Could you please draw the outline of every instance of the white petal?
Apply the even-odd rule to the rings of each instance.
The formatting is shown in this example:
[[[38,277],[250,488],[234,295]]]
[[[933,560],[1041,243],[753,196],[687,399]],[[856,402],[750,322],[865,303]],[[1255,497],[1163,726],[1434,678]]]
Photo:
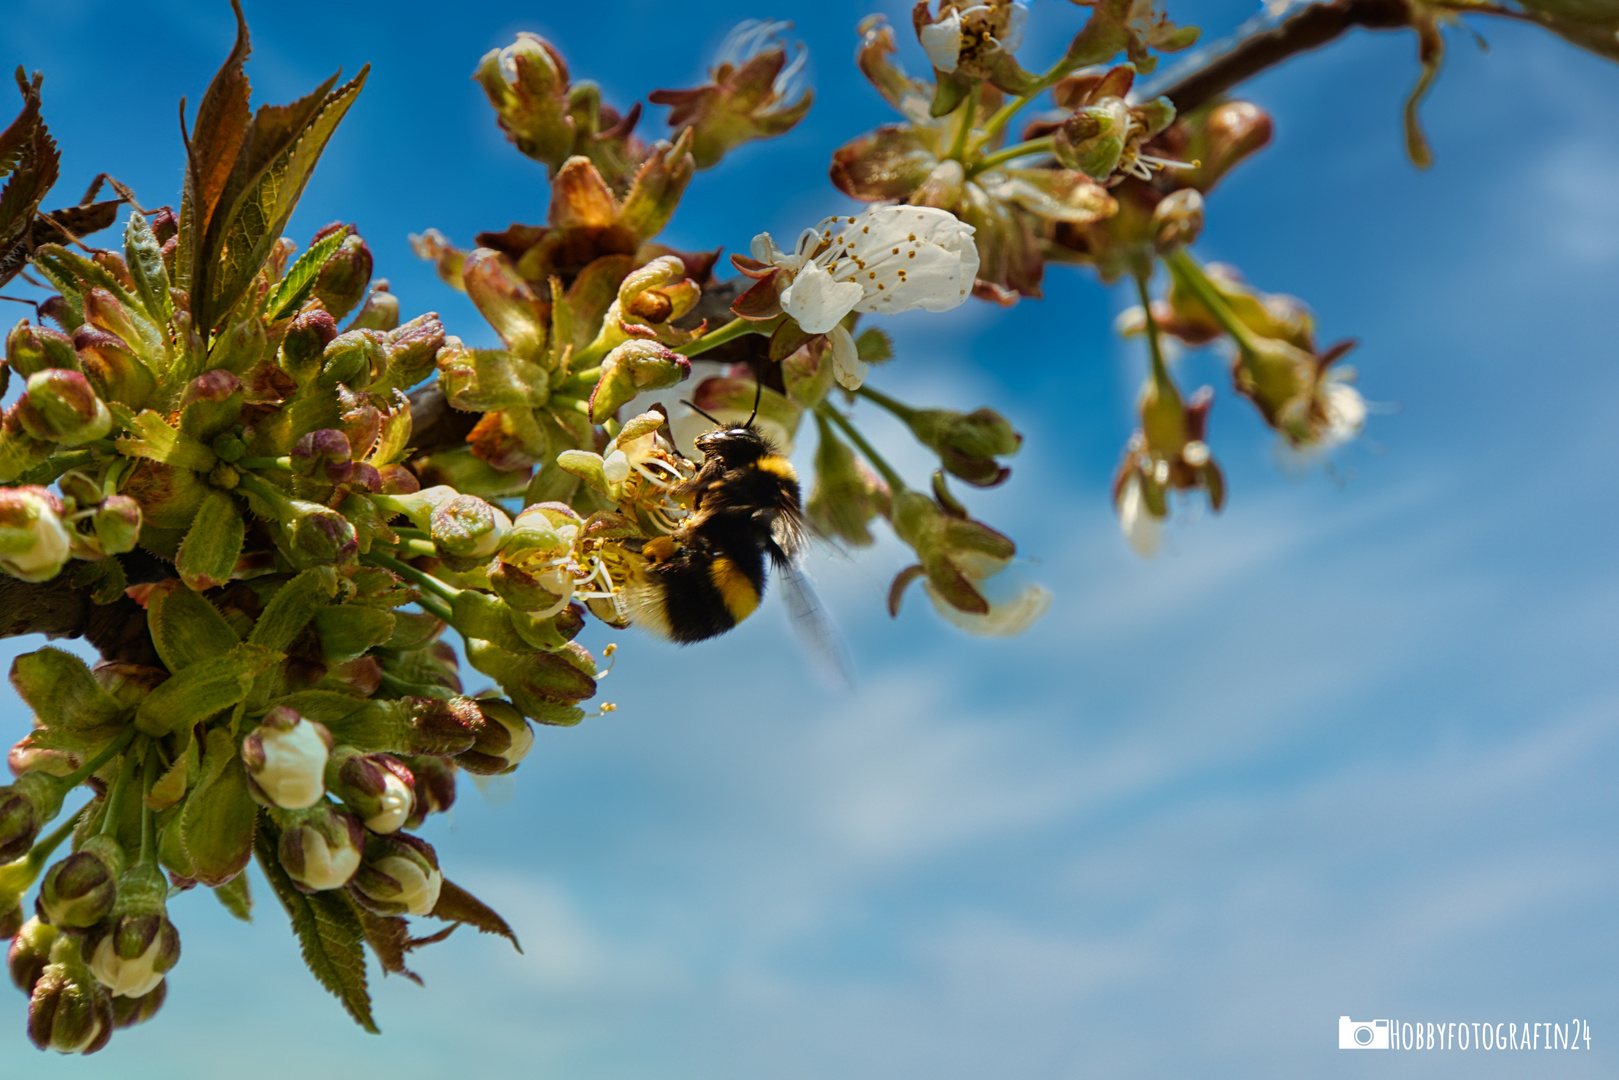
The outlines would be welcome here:
[[[810,263],[796,273],[791,283],[780,295],[783,310],[798,322],[801,329],[810,334],[825,334],[838,324],[862,298],[863,291],[860,285],[847,281],[838,281],[818,263]]]
[[[844,254],[833,269],[839,280],[851,278],[863,287],[864,296],[853,311],[891,313],[917,309],[942,312],[963,303],[970,292],[980,264],[972,228],[946,211],[930,207],[892,206],[875,208],[847,226],[833,246]]]
[[[1139,480],[1133,476],[1128,479],[1119,499],[1118,511],[1121,530],[1135,551],[1143,557],[1151,557],[1156,554],[1162,534],[1162,521],[1151,513],[1144,503],[1141,493]]]
[[[1022,3],[1015,2],[1010,5],[1007,29],[998,40],[1001,47],[1008,51],[1015,51],[1021,46],[1028,17],[1028,8]]]
[[[775,265],[784,255],[775,245],[773,239],[769,233],[765,232],[755,236],[750,245],[750,256],[757,261]]]
[[[869,371],[868,365],[859,359],[856,346],[852,337],[842,325],[837,325],[828,334],[835,380],[845,389],[852,391],[858,389],[863,383]]]
[[[1052,600],[1052,593],[1044,586],[1026,579],[1015,569],[1008,569],[976,584],[990,603],[990,611],[984,614],[965,613],[951,606],[925,581],[924,586],[935,607],[943,617],[964,630],[983,636],[1009,637],[1019,635],[1047,612]]]
[[[962,41],[960,29],[960,16],[952,10],[948,15],[936,22],[922,27],[919,32],[919,40],[932,65],[942,72],[953,72],[957,67]]]
[[[1334,379],[1328,381],[1323,387],[1323,403],[1328,422],[1322,441],[1327,446],[1339,445],[1356,437],[1364,427],[1367,411],[1364,399],[1357,389],[1345,382]]]

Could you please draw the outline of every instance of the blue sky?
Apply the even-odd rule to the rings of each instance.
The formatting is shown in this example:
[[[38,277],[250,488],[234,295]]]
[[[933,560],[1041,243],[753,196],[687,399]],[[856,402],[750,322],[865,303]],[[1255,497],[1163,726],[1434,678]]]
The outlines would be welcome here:
[[[1364,393],[1382,406],[1364,437],[1326,467],[1288,468],[1210,356],[1187,357],[1182,382],[1217,386],[1211,441],[1231,483],[1224,515],[1182,514],[1158,560],[1139,561],[1118,535],[1106,497],[1144,363],[1109,331],[1124,298],[1080,271],[1054,270],[1044,302],[892,319],[901,355],[878,384],[916,402],[1001,408],[1028,436],[1008,485],[970,498],[976,512],[1014,534],[1057,600],[1035,632],[1015,642],[972,640],[939,623],[917,595],[893,623],[881,597],[904,555],[894,544],[813,567],[860,669],[853,697],[817,686],[774,605],[719,642],[678,652],[629,633],[605,693],[621,710],[568,731],[546,731],[513,782],[487,798],[468,787],[451,818],[428,829],[451,875],[507,914],[527,952],[466,933],[419,956],[425,990],[395,979],[375,983],[384,1040],[362,1035],[303,971],[281,914],[262,887],[255,925],[236,924],[200,892],[174,902],[186,949],[162,1017],[82,1062],[38,1055],[24,1040],[19,995],[0,1021],[0,1077],[340,1076],[359,1070],[413,1080],[466,1071],[569,1078],[1354,1076],[1599,1077],[1619,1066],[1614,769],[1619,744],[1619,569],[1615,569],[1613,296],[1619,283],[1619,68],[1522,28],[1484,23],[1488,56],[1460,32],[1424,114],[1438,165],[1420,174],[1402,160],[1398,108],[1417,71],[1410,36],[1359,34],[1253,82],[1246,92],[1277,118],[1276,143],[1215,192],[1199,251],[1314,306],[1324,340],[1355,335]],[[741,248],[761,228],[788,235],[845,205],[824,179],[830,150],[889,115],[851,66],[855,22],[873,9],[906,26],[903,6],[603,3],[580,6],[249,3],[258,99],[288,101],[337,68],[373,62],[373,80],[337,135],[289,232],[300,239],[330,219],[356,220],[408,314],[434,308],[469,342],[490,343],[482,321],[409,255],[405,234],[435,225],[455,238],[544,214],[544,173],[505,144],[469,71],[520,28],[543,32],[614,101],[693,81],[729,25],[745,17],[791,17],[810,45],[817,107],[789,138],[744,150],[695,184],[666,236],[677,245]],[[181,157],[173,103],[198,96],[229,45],[226,5],[15,0],[0,12],[1,59],[46,71],[45,114],[64,146],[64,196],[106,168],[154,204],[177,198]],[[1590,1021],[1593,1053],[1431,1052],[1363,1060],[1334,1048],[1338,1015],[1436,1021]],[[1030,48],[1050,54],[1078,16],[1068,5],[1036,0]],[[1224,33],[1255,5],[1211,0],[1171,11]],[[928,462],[897,438],[885,441],[906,474],[922,480]],[[15,704],[0,714],[6,742],[27,728]]]

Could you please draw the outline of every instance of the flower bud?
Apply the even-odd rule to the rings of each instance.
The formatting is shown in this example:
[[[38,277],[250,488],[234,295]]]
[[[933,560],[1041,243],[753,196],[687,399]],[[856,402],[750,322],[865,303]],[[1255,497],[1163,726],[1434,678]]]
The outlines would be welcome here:
[[[60,779],[42,772],[29,772],[18,778],[14,784],[0,787],[0,864],[8,863],[28,854],[41,826],[55,817],[65,793]]]
[[[388,383],[403,390],[415,385],[432,370],[437,353],[445,344],[444,327],[437,314],[429,312],[391,330],[386,335],[385,347],[388,367]]]
[[[593,422],[600,423],[641,392],[675,386],[690,375],[691,363],[689,359],[656,341],[633,339],[615,347],[602,361],[600,377],[590,397],[590,415]]]
[[[39,372],[29,377],[26,391],[17,406],[18,418],[24,429],[37,438],[54,441],[65,446],[76,446],[104,437],[111,428],[112,415],[83,374],[76,371],[53,369]]]
[[[313,290],[313,296],[319,300],[334,320],[340,320],[352,310],[366,294],[373,267],[372,255],[362,238],[349,226],[349,233],[319,270]],[[329,233],[333,225],[316,234],[317,241]]]
[[[109,914],[117,897],[118,883],[124,872],[125,860],[122,848],[112,836],[96,835],[87,840],[81,848],[50,868],[43,879],[37,905],[53,925],[66,928],[90,928]]]
[[[366,857],[350,887],[351,893],[362,906],[375,913],[386,916],[414,915],[426,916],[436,908],[443,882],[435,851],[426,842],[406,833],[374,838],[367,844]]]
[[[994,461],[995,457],[1015,454],[1021,445],[1022,438],[1000,414],[988,408],[981,408],[969,414],[940,409],[907,410],[903,417],[918,440],[936,452],[949,473],[977,486],[994,486],[1005,480],[1010,470]]]
[[[168,672],[160,668],[122,661],[99,661],[91,671],[103,690],[119,701],[122,706],[134,708],[157,686],[170,677]]]
[[[474,75],[497,113],[498,125],[522,153],[545,164],[553,175],[574,150],[575,124],[568,112],[569,73],[564,59],[543,37],[522,31],[512,44],[484,55]]]
[[[77,938],[61,934],[52,945],[50,959],[32,989],[27,1026],[29,1038],[39,1050],[52,1049],[60,1053],[94,1053],[105,1046],[114,1028],[109,997],[86,968]]]
[[[36,917],[27,920],[17,931],[10,944],[7,955],[8,970],[14,985],[26,995],[30,995],[49,961],[51,948],[59,932],[56,927]]]
[[[336,323],[331,314],[323,309],[316,308],[301,312],[289,325],[281,345],[281,367],[301,383],[311,378],[321,369],[324,348],[338,335]]]
[[[347,563],[358,552],[358,537],[351,522],[339,513],[319,504],[289,499],[292,515],[288,548],[307,565],[315,566]]]
[[[169,886],[156,865],[137,865],[126,872],[119,884],[117,900],[110,915],[83,936],[91,973],[111,994],[139,998],[154,990],[178,961],[181,949],[179,934],[167,915],[164,900]]]
[[[403,827],[413,829],[420,827],[428,813],[446,813],[454,804],[456,793],[455,766],[448,758],[424,755],[406,758],[405,762],[414,778],[413,791],[413,811]]]
[[[1151,228],[1156,249],[1161,252],[1192,244],[1201,232],[1204,222],[1204,201],[1202,195],[1194,188],[1182,188],[1161,200],[1154,209]]]
[[[71,537],[61,518],[63,508],[59,499],[45,488],[33,486],[0,489],[0,569],[23,581],[38,582],[53,579],[70,559]]]
[[[20,903],[11,904],[10,909],[0,912],[0,941],[13,940],[25,923],[25,913]]]
[[[153,1017],[165,1002],[167,984],[165,979],[146,994],[138,997],[114,996],[111,1000],[114,1027],[118,1029],[126,1029],[145,1022]]]
[[[473,748],[456,756],[456,764],[475,775],[494,775],[513,771],[532,748],[534,739],[531,727],[519,711],[508,702],[497,698],[480,698],[475,701],[481,720],[477,727]]]
[[[1077,170],[1100,182],[1109,179],[1117,169],[1123,155],[1132,120],[1129,107],[1122,98],[1107,97],[1078,109],[1058,127],[1053,137],[1053,153],[1064,167]]]
[[[100,549],[104,555],[115,555],[132,551],[137,544],[142,523],[141,507],[135,499],[122,495],[113,495],[104,500],[97,508],[91,519],[92,526]]]
[[[86,323],[74,331],[72,341],[86,375],[102,399],[115,401],[133,408],[143,405],[155,389],[157,380],[121,337]]]
[[[260,804],[291,810],[306,809],[320,801],[324,793],[324,776],[333,738],[323,725],[303,719],[297,712],[285,706],[277,706],[269,711],[256,729],[243,740],[241,754],[247,769],[249,790]]]
[[[458,495],[436,506],[431,515],[429,529],[435,544],[448,555],[481,560],[495,553],[511,527],[511,520],[503,511],[473,495]]]
[[[344,432],[333,429],[321,429],[306,434],[294,445],[290,456],[293,471],[302,476],[311,477],[319,483],[337,484],[348,480],[353,471],[352,453],[349,441]]]
[[[333,389],[340,383],[354,389],[366,386],[385,369],[388,358],[383,342],[385,337],[380,332],[368,330],[353,330],[338,335],[327,344],[322,354],[322,366],[316,381],[319,386],[326,389]]]
[[[397,297],[391,293],[388,279],[378,279],[372,286],[363,304],[350,323],[349,329],[367,329],[390,333],[399,326],[400,305]]]
[[[902,572],[896,579],[890,594],[890,612],[897,612],[900,594],[908,583],[921,573],[942,599],[958,610],[979,615],[989,614],[990,604],[975,584],[993,576],[1005,568],[1016,552],[1015,543],[1001,533],[968,517],[944,488],[943,473],[934,473],[935,500],[917,492],[907,490],[894,493],[891,522],[897,535],[917,553],[921,566]]]
[[[815,460],[815,480],[810,496],[805,504],[806,517],[822,534],[856,546],[870,546],[874,541],[868,524],[878,511],[879,500],[887,495],[887,489],[856,456],[851,448],[834,433],[826,422],[818,417],[821,425]]]
[[[367,829],[380,835],[398,831],[414,812],[414,776],[403,762],[389,754],[364,754],[349,748],[339,748],[326,764],[326,785],[328,790],[359,818]]]
[[[22,319],[8,334],[6,344],[6,362],[12,369],[25,378],[49,369],[81,370],[81,363],[70,336],[50,327],[32,325]]]
[[[312,892],[340,888],[352,879],[361,862],[365,831],[357,818],[324,801],[307,810],[288,813],[286,827],[281,836],[278,853],[281,864],[301,891]]]

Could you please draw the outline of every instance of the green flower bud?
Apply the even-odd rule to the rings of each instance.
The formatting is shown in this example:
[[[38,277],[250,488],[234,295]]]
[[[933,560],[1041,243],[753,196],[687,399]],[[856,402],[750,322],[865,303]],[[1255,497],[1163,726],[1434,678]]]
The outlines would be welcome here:
[[[905,410],[904,419],[917,439],[937,453],[948,472],[976,486],[989,487],[1003,482],[1011,471],[995,462],[994,457],[1015,454],[1021,445],[1022,438],[999,413],[983,407],[968,415],[941,409]]]
[[[338,335],[328,343],[322,353],[322,366],[315,382],[324,389],[333,389],[340,383],[354,390],[368,385],[384,371],[388,361],[383,334],[370,330],[353,330]]]
[[[338,484],[347,481],[353,472],[352,452],[349,440],[343,432],[333,429],[322,429],[305,434],[294,446],[290,454],[292,470],[299,475],[312,478],[318,483]]]
[[[367,329],[385,332],[391,332],[399,326],[400,305],[397,297],[392,294],[387,279],[378,279],[372,286],[363,305],[350,322],[349,330]]]
[[[324,349],[336,338],[338,332],[334,318],[322,308],[307,309],[292,320],[282,341],[280,352],[281,367],[300,383],[310,380],[322,369]]]
[[[72,341],[87,376],[103,400],[111,400],[136,409],[145,404],[156,388],[156,379],[122,337],[86,323],[74,331]]]
[[[360,865],[364,840],[364,830],[357,818],[322,801],[310,809],[290,812],[286,816],[287,825],[281,836],[278,852],[280,863],[301,891],[312,892],[340,888],[352,879]]]
[[[145,995],[138,997],[116,996],[111,999],[114,1028],[125,1029],[145,1022],[153,1017],[162,1006],[166,998],[167,983],[165,979]]]
[[[7,958],[8,970],[14,985],[26,995],[31,995],[50,960],[50,951],[58,935],[56,927],[36,917],[28,920],[18,928],[8,949]]]
[[[70,336],[50,327],[32,325],[22,319],[8,334],[6,344],[6,362],[14,370],[25,378],[49,369],[81,370],[81,362]]]
[[[547,165],[553,176],[573,151],[575,140],[575,122],[568,112],[569,73],[565,61],[549,42],[535,34],[522,31],[511,45],[485,54],[474,73],[497,114],[499,126],[522,153]]]
[[[508,702],[495,698],[479,698],[474,700],[480,716],[473,748],[456,756],[457,765],[476,775],[494,775],[512,772],[532,748],[534,740],[532,728],[519,711]]]
[[[373,833],[382,834],[397,832],[414,813],[414,778],[409,768],[397,758],[387,754],[365,754],[350,748],[341,748],[333,753],[326,766],[326,788],[338,799]]]
[[[476,496],[458,495],[435,506],[429,521],[429,530],[436,545],[447,554],[468,559],[483,559],[495,553],[511,527],[511,520],[503,511]]]
[[[125,870],[124,852],[117,841],[107,834],[90,837],[81,848],[50,868],[42,881],[38,902],[41,912],[56,926],[67,928],[89,928],[109,915],[117,896],[118,883]]]
[[[76,371],[52,369],[39,372],[29,377],[26,391],[17,406],[18,418],[24,429],[37,438],[53,441],[66,446],[76,446],[104,437],[111,428],[112,416],[85,376]]]
[[[88,955],[90,972],[111,994],[139,998],[154,990],[178,961],[181,952],[179,934],[167,915],[165,901],[168,886],[161,871],[154,865],[136,865],[124,874],[118,885],[118,897],[109,916],[84,935],[84,951]]]
[[[132,551],[137,544],[142,523],[141,507],[135,499],[122,495],[113,495],[104,500],[90,519],[98,545],[104,555],[115,555]]]
[[[937,500],[909,489],[894,494],[891,520],[896,534],[917,553],[921,566],[899,574],[890,593],[890,610],[896,613],[903,588],[920,573],[950,606],[971,614],[988,614],[991,606],[974,583],[990,578],[1005,568],[1015,554],[1017,546],[1004,535],[968,517],[943,487],[943,473],[935,473],[934,483]]]
[[[688,358],[655,341],[637,338],[627,341],[615,347],[602,361],[600,378],[592,392],[589,403],[591,420],[600,424],[640,392],[676,386],[690,375],[691,363]]]
[[[364,861],[350,886],[351,894],[364,908],[384,916],[429,915],[437,905],[443,881],[436,854],[428,843],[408,834],[396,834],[391,836],[373,838],[368,842]]]
[[[393,387],[406,390],[419,382],[432,371],[436,357],[446,340],[443,325],[436,313],[426,313],[388,332],[385,344],[388,360],[387,382]]]
[[[81,955],[79,939],[70,935],[59,935],[52,944],[50,959],[32,989],[27,1026],[29,1038],[39,1050],[52,1049],[64,1054],[94,1053],[106,1045],[114,1029],[110,1001],[106,993],[87,969]]]
[[[1108,97],[1078,109],[1058,127],[1053,137],[1053,153],[1064,167],[1077,170],[1100,182],[1109,179],[1119,166],[1133,122],[1128,104],[1122,98]]]
[[[805,505],[806,516],[819,532],[856,546],[870,546],[874,540],[868,525],[888,495],[886,487],[856,456],[850,447],[838,438],[824,419],[817,417],[820,424],[820,436],[815,458],[815,480],[810,496]]]
[[[61,517],[63,510],[60,500],[45,488],[33,486],[0,489],[0,569],[21,580],[31,582],[45,581],[55,577],[69,560],[72,538]]]
[[[318,273],[312,295],[318,299],[335,320],[340,320],[352,310],[366,294],[373,267],[372,255],[364,241],[350,226],[349,234],[323,265]],[[318,232],[314,239],[318,241],[340,225],[332,225]]]
[[[307,720],[287,706],[277,706],[267,713],[258,727],[243,740],[241,754],[247,770],[249,791],[260,804],[301,811],[320,802],[325,792],[324,783],[329,754],[333,743],[331,734],[323,725]]]

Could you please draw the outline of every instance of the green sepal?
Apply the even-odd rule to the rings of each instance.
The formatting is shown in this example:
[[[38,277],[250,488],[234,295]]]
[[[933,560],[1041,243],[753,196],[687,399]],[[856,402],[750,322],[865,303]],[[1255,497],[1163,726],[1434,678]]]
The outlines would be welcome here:
[[[337,578],[334,570],[328,566],[303,571],[279,589],[267,605],[249,637],[249,643],[283,651],[317,612],[327,605],[336,593]]]
[[[256,840],[258,862],[291,921],[294,932],[298,936],[304,961],[321,985],[334,995],[360,1026],[369,1033],[379,1033],[372,1017],[366,974],[363,927],[346,892],[334,890],[306,895],[298,890],[280,863],[275,839],[264,829]]]
[[[512,609],[503,601],[486,593],[471,589],[467,589],[460,592],[451,603],[453,624],[465,637],[482,639],[492,642],[502,649],[517,653],[529,651],[529,645],[518,635],[511,618]]]
[[[102,688],[82,658],[57,648],[47,647],[17,657],[12,664],[10,677],[13,687],[35,712],[38,724],[48,727],[59,727],[83,731],[111,723],[123,712],[123,706]]]
[[[253,902],[249,886],[249,881],[246,873],[241,873],[224,884],[214,888],[213,893],[228,912],[241,921],[251,923]]]
[[[200,765],[199,747],[194,728],[183,728],[179,734],[184,742],[184,749],[174,758],[173,762],[155,781],[145,797],[146,803],[155,811],[162,811],[180,802],[191,783],[199,778],[197,774]]]
[[[222,585],[229,581],[241,552],[245,536],[245,523],[233,497],[223,490],[215,489],[205,496],[179,550],[176,567],[183,581],[194,590],[202,591]]]
[[[368,607],[347,604],[322,608],[313,618],[314,626],[320,637],[323,655],[328,664],[339,665],[359,657],[372,647],[388,640],[393,632],[395,617],[392,613]]]
[[[191,665],[161,684],[143,699],[136,712],[135,724],[144,733],[159,737],[201,721],[244,700],[255,678],[281,661],[284,654],[257,645],[241,643],[225,655]]]
[[[222,726],[208,730],[200,778],[183,806],[179,822],[179,839],[191,866],[191,876],[207,886],[221,886],[241,874],[252,853],[258,807],[249,793],[246,771],[234,738]]]
[[[163,584],[152,589],[147,598],[147,616],[150,635],[161,659],[170,671],[178,673],[196,664],[222,656],[239,644],[239,638],[223,615],[204,597],[181,584]]]
[[[958,77],[952,73],[936,71],[937,81],[935,93],[930,104],[930,117],[937,118],[949,115],[977,88],[974,82]]]
[[[349,234],[349,230],[345,227],[337,230],[317,241],[297,259],[271,291],[266,300],[264,309],[270,323],[292,316],[302,305],[314,289],[320,270]]]

